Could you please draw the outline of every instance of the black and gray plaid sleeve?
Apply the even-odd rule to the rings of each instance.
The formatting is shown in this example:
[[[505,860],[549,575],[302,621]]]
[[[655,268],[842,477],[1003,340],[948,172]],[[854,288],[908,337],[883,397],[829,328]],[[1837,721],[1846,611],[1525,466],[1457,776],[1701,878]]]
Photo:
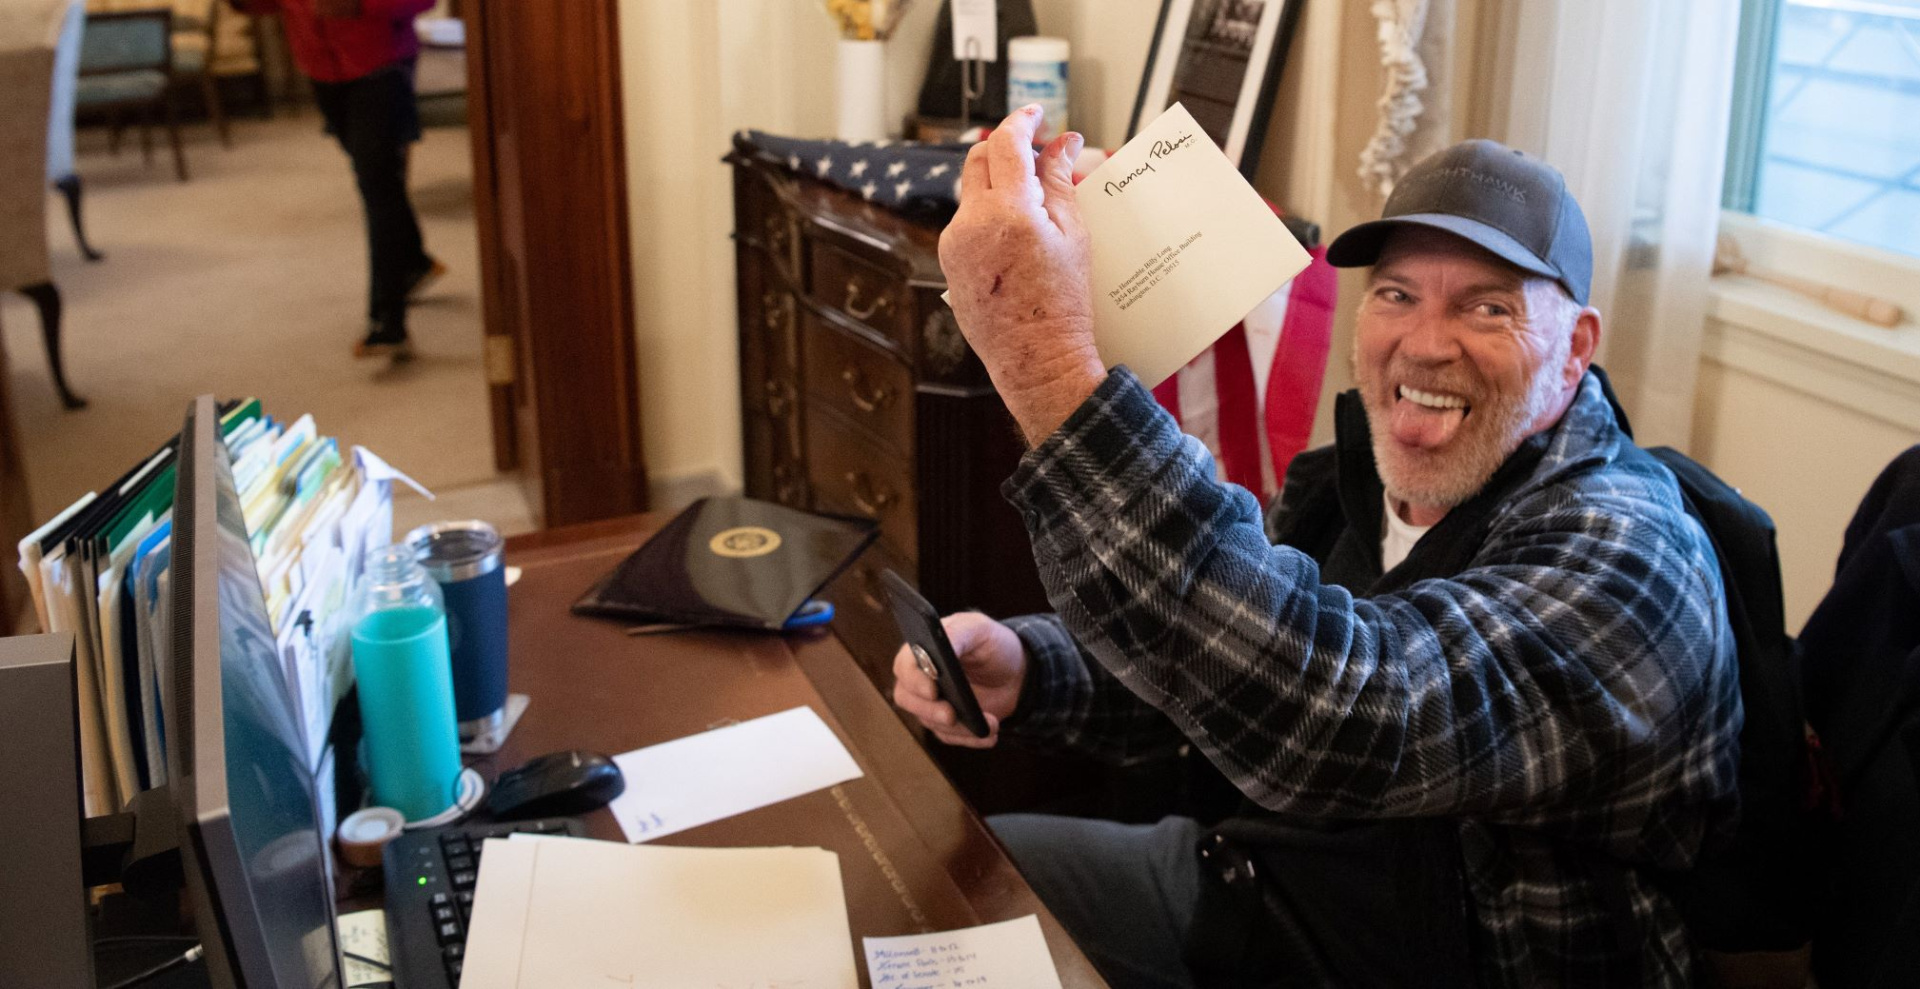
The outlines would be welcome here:
[[[1098,749],[1153,740],[1170,721],[1252,798],[1274,810],[1341,817],[1455,815],[1543,827],[1610,846],[1629,845],[1681,866],[1697,844],[1700,814],[1675,812],[1730,788],[1739,710],[1717,571],[1703,535],[1684,514],[1671,480],[1547,456],[1536,476],[1548,478],[1509,507],[1473,566],[1452,579],[1424,581],[1395,594],[1361,599],[1322,581],[1310,557],[1267,542],[1258,503],[1245,490],[1218,482],[1205,448],[1184,434],[1131,374],[1121,367],[1056,433],[1028,454],[1004,491],[1025,517],[1045,586],[1059,616],[1014,622],[1036,663],[1019,729]]]
[[[1003,725],[1010,734],[1025,739],[1117,760],[1175,746],[1185,739],[1176,726],[1156,708],[1142,700],[1097,662],[1090,662],[1057,615],[1031,615],[1008,619],[1007,623],[1021,639],[1030,663],[1017,712]]]

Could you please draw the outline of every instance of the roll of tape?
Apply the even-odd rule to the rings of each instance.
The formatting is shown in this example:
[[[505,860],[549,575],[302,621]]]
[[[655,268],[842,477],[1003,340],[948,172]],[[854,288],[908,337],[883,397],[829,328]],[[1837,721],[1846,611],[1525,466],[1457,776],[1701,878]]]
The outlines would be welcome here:
[[[343,858],[349,865],[362,868],[381,865],[384,845],[400,835],[405,825],[405,818],[399,811],[392,808],[376,806],[365,808],[351,815],[340,824],[336,833],[336,839]]]
[[[456,823],[464,819],[476,809],[487,792],[487,785],[483,777],[472,767],[465,767],[456,782],[456,802],[440,813],[428,818],[406,822],[404,826],[405,830],[421,830],[441,827]]]

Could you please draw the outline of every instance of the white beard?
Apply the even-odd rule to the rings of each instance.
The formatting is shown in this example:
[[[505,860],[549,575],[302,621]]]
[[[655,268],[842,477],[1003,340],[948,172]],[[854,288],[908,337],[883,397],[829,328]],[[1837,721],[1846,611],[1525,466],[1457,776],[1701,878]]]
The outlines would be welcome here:
[[[1390,408],[1376,408],[1371,397],[1379,391],[1363,378],[1359,384],[1365,401],[1377,469],[1388,497],[1413,504],[1450,509],[1474,497],[1529,435],[1531,426],[1557,401],[1560,378],[1570,353],[1572,332],[1556,334],[1557,342],[1536,371],[1524,395],[1485,399],[1473,405],[1454,442],[1443,452],[1403,451],[1389,433]]]

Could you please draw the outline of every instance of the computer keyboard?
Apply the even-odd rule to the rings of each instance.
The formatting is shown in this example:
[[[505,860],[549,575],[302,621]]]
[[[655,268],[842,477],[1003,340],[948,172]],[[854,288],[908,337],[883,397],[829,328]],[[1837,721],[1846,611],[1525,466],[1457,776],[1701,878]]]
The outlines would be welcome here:
[[[460,982],[467,932],[484,840],[522,833],[584,836],[585,830],[579,819],[553,818],[509,823],[477,825],[404,833],[384,848],[383,859],[389,950],[397,989],[455,989]]]

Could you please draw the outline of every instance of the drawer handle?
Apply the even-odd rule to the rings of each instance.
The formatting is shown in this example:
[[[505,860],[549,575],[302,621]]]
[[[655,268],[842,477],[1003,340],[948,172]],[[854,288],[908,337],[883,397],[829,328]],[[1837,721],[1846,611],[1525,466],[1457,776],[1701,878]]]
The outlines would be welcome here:
[[[769,245],[777,254],[787,254],[789,246],[789,232],[783,218],[779,216],[769,216],[765,223]]]
[[[781,416],[786,413],[790,399],[786,386],[778,380],[768,380],[765,384],[768,406],[768,411],[775,416]]]
[[[862,291],[858,276],[850,276],[846,284],[846,299],[843,308],[856,319],[866,321],[876,314],[891,310],[891,299],[884,293],[876,295],[868,306],[861,308],[858,303]]]
[[[780,332],[785,330],[791,317],[787,304],[788,296],[781,292],[769,291],[763,295],[764,321],[765,326],[769,331]]]
[[[841,377],[847,388],[849,398],[856,408],[865,413],[875,413],[885,407],[893,396],[892,390],[884,386],[868,388],[862,372],[857,366],[847,366],[843,371]]]
[[[775,497],[779,503],[792,507],[803,509],[807,507],[802,479],[794,474],[792,468],[783,465],[775,469]]]
[[[857,508],[864,513],[876,517],[896,502],[896,496],[888,491],[875,491],[871,480],[864,472],[852,471],[844,474],[844,479],[851,489],[850,494]]]

